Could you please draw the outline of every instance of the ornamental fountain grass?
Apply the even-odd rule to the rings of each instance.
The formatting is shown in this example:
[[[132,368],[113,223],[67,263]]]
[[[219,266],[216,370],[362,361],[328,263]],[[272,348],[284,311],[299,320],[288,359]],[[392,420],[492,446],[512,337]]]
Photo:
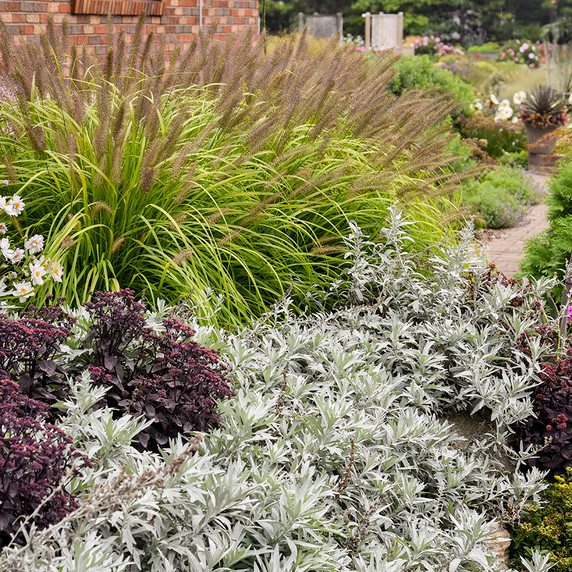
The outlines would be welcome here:
[[[158,297],[173,302],[189,295],[207,315],[213,310],[209,290],[224,297],[218,318],[223,325],[236,325],[264,312],[291,287],[300,300],[315,284],[325,285],[338,276],[349,221],[353,220],[374,236],[386,224],[388,208],[397,200],[404,204],[415,219],[416,248],[424,248],[444,236],[443,214],[430,201],[455,190],[459,176],[450,166],[454,159],[446,149],[451,133],[442,121],[456,106],[447,95],[432,96],[411,90],[398,97],[389,92],[395,58],[388,56],[374,63],[333,43],[321,54],[310,54],[304,38],[286,39],[274,50],[265,53],[263,44],[251,35],[220,42],[202,34],[188,52],[175,57],[169,65],[140,32],[129,49],[120,37],[110,38],[108,57],[104,65],[77,51],[66,51],[64,40],[51,25],[41,47],[23,43],[16,50],[8,33],[0,40],[3,66],[0,72],[18,99],[0,106],[0,157],[7,157],[0,174],[27,197],[27,222],[61,254],[65,279],[45,294],[64,295],[76,306],[89,299],[91,291],[132,288],[153,303]]]

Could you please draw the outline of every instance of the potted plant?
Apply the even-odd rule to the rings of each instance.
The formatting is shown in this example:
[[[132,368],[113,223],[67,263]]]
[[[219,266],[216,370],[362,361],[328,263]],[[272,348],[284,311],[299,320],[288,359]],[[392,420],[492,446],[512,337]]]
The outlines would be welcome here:
[[[543,139],[546,135],[553,132],[559,127],[563,126],[568,118],[566,104],[558,93],[548,86],[538,86],[521,104],[520,117],[526,127],[529,149],[538,154],[549,154],[555,146],[555,141]]]
[[[553,89],[547,86],[539,86],[522,101],[520,112],[520,117],[526,129],[529,155],[528,160],[529,170],[549,173],[553,171],[556,158],[551,154],[556,144],[556,136],[549,136],[558,128],[564,125],[568,118],[566,104],[560,95]]]

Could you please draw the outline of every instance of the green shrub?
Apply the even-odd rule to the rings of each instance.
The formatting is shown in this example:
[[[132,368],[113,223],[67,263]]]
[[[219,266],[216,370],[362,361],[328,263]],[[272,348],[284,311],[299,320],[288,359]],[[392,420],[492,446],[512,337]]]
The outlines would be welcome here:
[[[470,114],[470,106],[476,96],[470,84],[459,77],[433,63],[427,55],[421,56],[404,56],[395,65],[397,72],[390,85],[391,91],[397,95],[401,95],[407,90],[434,88],[440,93],[451,93],[459,106],[454,114],[463,113]]]
[[[539,67],[541,57],[540,50],[541,48],[540,43],[536,43],[531,41],[523,41],[516,39],[518,40],[512,40],[504,44],[501,49],[498,57],[499,61],[510,61],[518,64],[525,65],[531,68]]]
[[[481,45],[476,45],[470,46],[466,51],[471,54],[482,53],[497,53],[500,49],[500,45],[496,42],[488,42]]]
[[[465,182],[463,186],[463,201],[477,210],[480,224],[490,228],[505,228],[517,225],[524,219],[530,205],[537,203],[542,192],[526,179],[521,169],[508,167],[496,167],[477,179]]]
[[[539,550],[550,554],[549,560],[553,565],[552,571],[562,572],[569,571],[572,567],[572,468],[568,468],[566,476],[555,476],[556,482],[552,483],[541,494],[541,503],[533,504],[527,508],[521,520],[512,527],[511,534],[512,541],[510,551],[512,560],[511,565],[518,570],[524,570],[521,563],[520,557],[529,558],[534,550]]]
[[[559,278],[563,278],[568,260],[572,251],[572,161],[568,160],[561,164],[557,173],[550,181],[548,200],[547,198],[549,228],[535,237],[528,240],[524,249],[525,254],[521,264],[521,271],[525,274],[536,277],[557,275]],[[553,293],[558,300],[562,291],[561,287],[557,287]]]
[[[205,36],[169,67],[139,36],[128,55],[119,43],[109,53],[108,66],[103,68],[75,51],[67,58],[51,30],[43,51],[24,43],[15,51],[4,34],[4,75],[18,97],[15,103],[6,102],[1,112],[14,131],[0,136],[0,156],[8,155],[4,176],[25,196],[27,223],[46,238],[51,250],[61,253],[65,267],[64,283],[51,291],[78,304],[90,297],[90,291],[132,288],[152,302],[158,297],[171,301],[191,295],[207,312],[208,291],[222,294],[224,311],[217,315],[221,322],[235,324],[267,310],[290,286],[299,294],[336,277],[350,219],[374,235],[382,228],[390,205],[397,199],[407,205],[417,222],[414,236],[420,249],[443,235],[442,215],[427,198],[453,189],[455,174],[448,171],[447,128],[437,127],[454,107],[447,95],[433,98],[409,92],[398,98],[388,92],[393,57],[372,62],[333,43],[324,53],[307,53],[304,40],[284,40],[270,54],[250,36],[230,39],[225,45]],[[59,62],[70,60],[71,75],[66,74]]]
[[[520,156],[525,152],[527,143],[526,134],[522,124],[513,122],[508,120],[495,120],[493,116],[485,114],[480,111],[471,116],[460,116],[457,122],[457,126],[463,137],[483,141],[482,147],[487,154],[497,159],[505,158],[506,154],[516,154]]]

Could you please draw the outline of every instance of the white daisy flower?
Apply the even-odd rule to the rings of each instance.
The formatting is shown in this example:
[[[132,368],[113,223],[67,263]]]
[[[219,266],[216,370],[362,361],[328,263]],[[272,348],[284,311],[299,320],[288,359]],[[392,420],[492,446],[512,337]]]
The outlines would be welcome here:
[[[25,255],[25,251],[21,248],[17,248],[12,251],[10,256],[8,258],[9,261],[13,263],[17,263],[23,260],[23,259]]]
[[[29,282],[20,282],[14,284],[14,290],[10,293],[15,296],[19,296],[19,301],[24,302],[28,297],[32,296],[34,292],[32,284]]]
[[[29,239],[25,242],[24,247],[28,250],[30,254],[34,254],[42,251],[44,247],[44,236],[36,234]]]
[[[39,262],[34,263],[30,263],[29,265],[31,276],[31,280],[33,285],[42,285],[44,281],[43,277],[46,273],[46,268]]]
[[[64,270],[62,264],[52,263],[51,267],[50,265],[51,275],[52,279],[57,282],[62,282],[63,272]]]
[[[11,200],[7,204],[5,209],[6,213],[12,216],[17,216],[22,213],[25,206],[25,204],[19,195],[14,194]],[[1,208],[1,202],[0,205]]]

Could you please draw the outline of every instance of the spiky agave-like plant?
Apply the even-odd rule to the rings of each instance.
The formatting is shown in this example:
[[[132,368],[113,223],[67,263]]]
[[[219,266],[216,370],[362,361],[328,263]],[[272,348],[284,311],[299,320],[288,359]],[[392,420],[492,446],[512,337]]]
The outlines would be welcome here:
[[[533,127],[543,128],[564,125],[567,119],[567,110],[566,105],[561,96],[553,89],[547,86],[541,86],[534,89],[521,104],[520,116],[524,123]]]

